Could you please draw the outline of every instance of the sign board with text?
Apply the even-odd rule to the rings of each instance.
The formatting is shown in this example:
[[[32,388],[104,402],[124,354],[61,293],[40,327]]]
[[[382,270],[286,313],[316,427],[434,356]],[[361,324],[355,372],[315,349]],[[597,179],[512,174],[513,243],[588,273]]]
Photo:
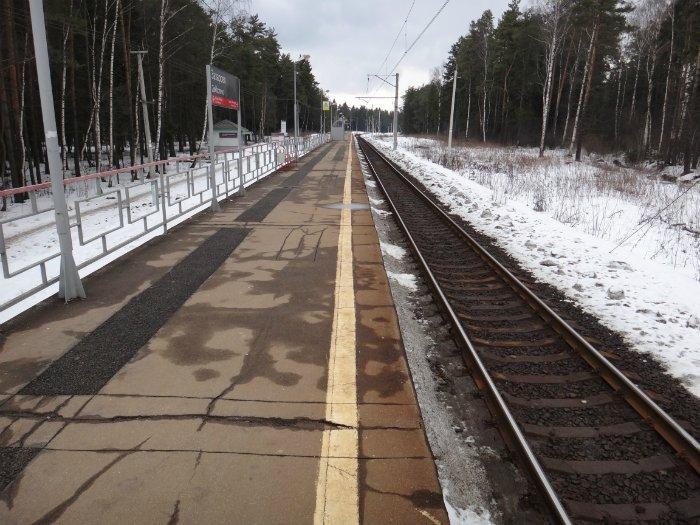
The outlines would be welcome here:
[[[329,111],[330,109],[330,105],[329,101],[324,100],[323,103],[323,111]]]
[[[211,102],[213,106],[223,107],[229,109],[238,110],[240,106],[240,82],[238,78],[224,71],[211,66]]]

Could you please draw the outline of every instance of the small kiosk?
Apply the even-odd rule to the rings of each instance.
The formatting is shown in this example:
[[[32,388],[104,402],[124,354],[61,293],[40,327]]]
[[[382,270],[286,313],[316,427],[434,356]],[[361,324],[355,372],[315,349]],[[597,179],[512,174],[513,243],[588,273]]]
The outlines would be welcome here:
[[[230,120],[224,119],[214,124],[214,145],[216,149],[221,149],[230,148],[238,146],[238,125]],[[244,144],[252,141],[252,132],[244,127],[242,127],[242,131]]]
[[[332,123],[331,130],[331,140],[345,140],[345,118],[342,116]]]

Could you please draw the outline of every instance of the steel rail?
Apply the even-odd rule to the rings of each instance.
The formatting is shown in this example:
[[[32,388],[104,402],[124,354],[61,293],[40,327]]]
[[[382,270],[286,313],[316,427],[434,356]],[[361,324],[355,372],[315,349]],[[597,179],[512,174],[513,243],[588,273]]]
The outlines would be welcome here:
[[[482,390],[486,391],[499,415],[506,423],[506,429],[510,438],[517,448],[544,497],[557,522],[563,524],[568,524],[572,523],[563,505],[550,483],[539,461],[530,447],[523,433],[470,340],[458,318],[412,236],[384,185],[379,177],[371,160],[365,155],[366,160],[412,248],[428,277],[433,288],[449,317],[463,345],[468,351],[467,358]],[[385,160],[383,156],[363,139],[360,139],[360,147],[365,154],[364,147],[369,146]],[[394,166],[386,162],[392,169],[397,170]]]
[[[543,320],[563,337],[581,356],[615,391],[619,392],[633,409],[659,433],[696,472],[700,472],[700,444],[677,422],[555,312],[519,280],[434,202],[412,181],[406,176],[398,166],[364,139],[360,139],[362,147],[368,147],[384,161],[387,166],[463,238],[469,247],[494,269],[506,282]],[[398,220],[410,241],[439,296],[470,353],[470,358],[477,364],[480,374],[488,375],[460,322],[449,305],[436,280],[418,249],[380,179],[371,161],[365,157]],[[498,392],[491,392],[494,399],[499,399],[498,409],[508,411],[507,424],[513,423],[517,445],[523,447],[518,436],[524,437]],[[544,486],[537,478],[543,471],[533,454],[532,457],[536,463],[529,465],[551,506],[555,504],[550,499],[547,487],[551,488],[548,482]],[[530,463],[531,450],[525,442],[528,451],[523,448],[525,459]],[[496,385],[489,379],[487,386],[496,390]]]

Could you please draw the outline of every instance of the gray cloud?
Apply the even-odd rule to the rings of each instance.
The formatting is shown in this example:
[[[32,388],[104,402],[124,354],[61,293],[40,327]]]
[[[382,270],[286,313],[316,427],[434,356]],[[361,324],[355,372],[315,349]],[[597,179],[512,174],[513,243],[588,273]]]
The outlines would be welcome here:
[[[251,12],[259,14],[262,20],[277,31],[283,51],[295,56],[309,53],[315,75],[324,89],[329,89],[331,97],[339,101],[357,105],[363,103],[354,97],[364,94],[367,86],[367,74],[377,72],[408,12],[412,0],[251,0]],[[401,76],[401,93],[408,86],[422,84],[429,79],[431,70],[443,63],[451,46],[459,36],[467,32],[470,21],[478,18],[485,9],[491,9],[498,20],[509,0],[452,0],[397,69]],[[445,0],[416,0],[404,33],[400,36],[383,72],[392,68],[406,49]],[[393,95],[392,89],[375,79],[369,87],[374,96]],[[389,109],[394,106],[391,100],[373,100],[374,104]]]

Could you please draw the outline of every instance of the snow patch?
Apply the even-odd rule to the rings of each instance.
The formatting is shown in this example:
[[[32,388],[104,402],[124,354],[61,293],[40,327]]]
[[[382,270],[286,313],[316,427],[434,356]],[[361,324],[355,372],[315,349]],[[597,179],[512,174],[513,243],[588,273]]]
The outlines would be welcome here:
[[[443,500],[448,514],[449,520],[451,525],[491,525],[493,522],[488,510],[475,507],[462,509],[454,506],[449,502],[448,496],[444,495]]]
[[[383,253],[392,257],[395,259],[403,259],[406,255],[406,250],[399,246],[387,243],[380,242],[380,247]]]
[[[415,275],[406,273],[396,273],[387,271],[387,276],[396,282],[400,285],[412,291],[417,291],[418,289]]]

